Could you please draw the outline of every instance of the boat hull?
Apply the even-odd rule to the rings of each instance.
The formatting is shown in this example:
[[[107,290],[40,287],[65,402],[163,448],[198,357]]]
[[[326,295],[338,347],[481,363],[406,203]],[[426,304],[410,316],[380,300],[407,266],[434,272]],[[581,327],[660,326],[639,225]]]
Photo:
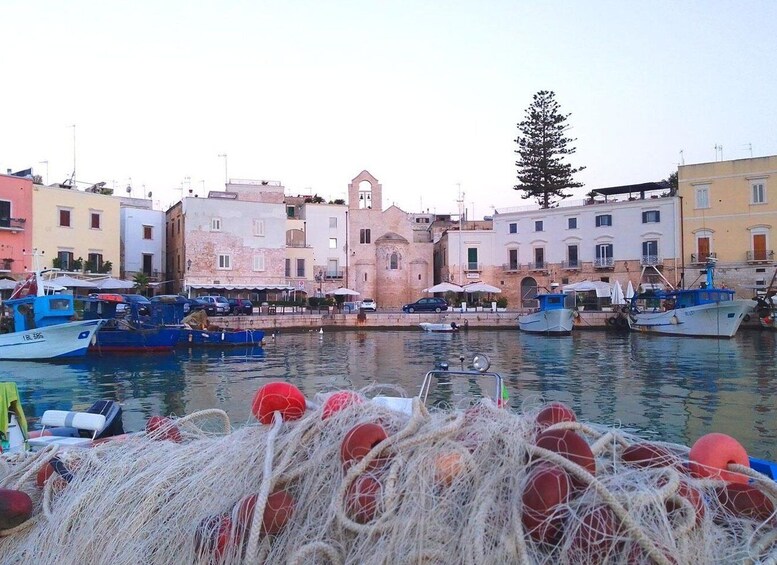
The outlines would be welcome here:
[[[199,346],[212,346],[216,347],[254,345],[261,345],[265,334],[263,330],[255,330],[251,329],[241,330],[229,330],[225,329],[215,331],[191,329],[179,329],[180,335],[177,345],[182,347]]]
[[[449,323],[420,323],[419,325],[424,331],[431,332],[453,332],[458,330],[458,327]]]
[[[630,313],[628,322],[631,330],[646,333],[683,336],[730,338],[734,336],[744,319],[745,315],[753,309],[753,302],[749,300],[731,300],[663,311],[653,312]]]
[[[179,340],[179,332],[174,329],[164,328],[142,329],[102,328],[96,335],[95,343],[90,348],[90,352],[98,354],[106,352],[140,352],[169,351],[173,349]]]
[[[102,324],[102,320],[85,320],[53,325],[24,331],[5,334],[0,334],[0,360],[42,360],[85,356],[93,337]]]
[[[574,310],[566,308],[561,309],[547,310],[543,310],[519,317],[519,329],[525,332],[558,335],[568,335],[572,332],[574,319]]]

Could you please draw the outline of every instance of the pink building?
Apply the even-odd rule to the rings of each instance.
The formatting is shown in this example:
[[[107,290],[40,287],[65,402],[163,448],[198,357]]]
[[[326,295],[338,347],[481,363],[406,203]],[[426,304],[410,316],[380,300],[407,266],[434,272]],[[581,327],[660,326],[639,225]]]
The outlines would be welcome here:
[[[32,249],[32,198],[33,180],[26,178],[0,174],[0,277],[12,276],[17,279],[33,267],[30,256],[25,256],[25,252],[30,253]]]

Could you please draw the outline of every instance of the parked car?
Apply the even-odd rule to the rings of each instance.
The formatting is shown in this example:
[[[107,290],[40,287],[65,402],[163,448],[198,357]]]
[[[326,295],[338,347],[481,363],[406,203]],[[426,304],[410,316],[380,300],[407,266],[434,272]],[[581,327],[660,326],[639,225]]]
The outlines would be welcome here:
[[[230,311],[231,308],[229,302],[225,297],[216,295],[212,296],[205,296],[198,298],[213,305],[214,309],[214,315],[227,315]],[[210,315],[210,312],[206,312]]]
[[[366,298],[361,301],[360,309],[365,310],[370,310],[374,312],[377,310],[377,305],[374,299],[370,298]]]
[[[247,299],[235,298],[229,298],[228,301],[230,305],[230,314],[235,315],[251,315],[253,312],[253,305],[251,301]]]
[[[206,300],[202,297],[196,298],[190,300],[191,311],[204,310],[208,316],[217,316],[217,310],[215,302],[210,302]]]
[[[423,298],[413,303],[405,304],[402,308],[403,312],[412,313],[418,311],[432,311],[437,312],[446,311],[448,308],[448,304],[444,298],[430,297],[432,298]]]
[[[192,300],[180,295],[155,295],[150,300],[151,303],[163,302],[170,303],[183,303],[183,312],[186,316],[192,309]]]
[[[139,315],[142,315],[146,316],[150,314],[150,306],[151,302],[148,298],[142,295],[138,294],[121,294],[121,295],[127,303],[135,303],[137,306]]]

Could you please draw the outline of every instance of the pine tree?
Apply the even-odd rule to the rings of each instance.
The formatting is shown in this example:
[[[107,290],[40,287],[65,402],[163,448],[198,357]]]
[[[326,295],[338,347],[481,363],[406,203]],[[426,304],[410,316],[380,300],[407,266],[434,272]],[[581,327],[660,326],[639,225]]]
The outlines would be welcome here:
[[[573,168],[563,161],[564,156],[574,154],[576,149],[570,145],[576,140],[565,137],[566,121],[570,114],[564,115],[559,112],[559,106],[552,91],[539,91],[533,97],[533,102],[526,110],[525,119],[517,125],[521,135],[515,140],[519,147],[516,151],[520,157],[517,163],[519,184],[513,189],[524,191],[523,200],[534,197],[542,208],[558,207],[556,200],[570,197],[572,195],[564,193],[564,189],[582,187],[582,183],[574,182],[572,176],[586,167]]]

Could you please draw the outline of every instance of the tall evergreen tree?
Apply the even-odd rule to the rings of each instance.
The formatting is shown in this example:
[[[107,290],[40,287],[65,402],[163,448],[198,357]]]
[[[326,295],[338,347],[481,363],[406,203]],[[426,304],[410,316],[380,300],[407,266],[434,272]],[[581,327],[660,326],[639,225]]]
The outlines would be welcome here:
[[[566,121],[570,114],[563,115],[559,111],[559,106],[552,91],[540,91],[533,95],[533,102],[526,110],[524,120],[517,125],[520,134],[517,139],[519,159],[516,163],[519,183],[513,189],[524,191],[522,199],[535,198],[542,208],[549,208],[558,206],[557,201],[572,196],[563,192],[565,189],[581,187],[582,183],[574,182],[572,176],[586,167],[573,168],[563,161],[564,156],[574,154],[576,150],[571,144],[576,140],[565,137]]]

